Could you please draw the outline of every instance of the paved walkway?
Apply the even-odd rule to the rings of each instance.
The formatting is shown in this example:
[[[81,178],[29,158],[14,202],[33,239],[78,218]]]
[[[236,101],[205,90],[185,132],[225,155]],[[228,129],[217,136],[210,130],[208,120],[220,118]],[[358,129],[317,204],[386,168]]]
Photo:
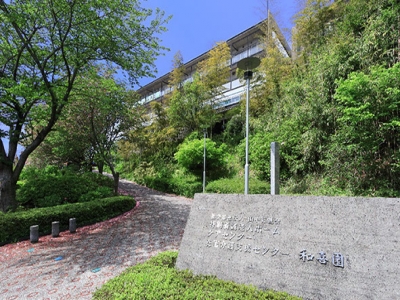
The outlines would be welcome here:
[[[39,243],[32,244],[28,241],[14,244],[10,244],[0,247],[0,299],[91,299],[92,293],[104,283],[117,275],[128,267],[144,261],[160,252],[167,250],[178,250],[191,206],[192,200],[162,193],[143,187],[129,181],[121,180],[120,185],[121,191],[134,196],[139,202],[139,206],[123,215],[108,221],[77,229],[77,233],[62,232],[57,239],[50,236],[40,237]]]

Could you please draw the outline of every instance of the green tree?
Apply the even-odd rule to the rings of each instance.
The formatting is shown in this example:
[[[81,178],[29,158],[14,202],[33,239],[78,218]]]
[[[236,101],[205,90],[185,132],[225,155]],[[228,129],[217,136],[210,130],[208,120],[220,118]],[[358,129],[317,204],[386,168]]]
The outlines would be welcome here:
[[[381,66],[371,68],[371,73],[358,72],[350,73],[349,78],[339,80],[335,96],[338,101],[338,109],[341,115],[338,119],[339,129],[332,138],[333,142],[330,149],[329,158],[327,162],[330,176],[340,181],[356,193],[367,191],[375,193],[380,190],[384,192],[381,196],[392,196],[392,193],[387,194],[387,190],[398,191],[400,171],[400,154],[398,148],[400,142],[399,138],[400,126],[400,62],[389,68],[385,68]]]
[[[293,70],[293,63],[291,58],[284,55],[277,46],[278,40],[277,36],[268,36],[269,32],[267,27],[263,29],[265,35],[264,38],[265,56],[261,57],[261,62],[255,73],[255,77],[253,81],[250,105],[250,111],[252,116],[257,117],[261,116],[265,114],[269,114],[273,105],[280,102],[283,95],[283,84],[291,77]]]
[[[170,77],[169,84],[173,90],[173,94],[176,91],[180,91],[182,88],[184,83],[185,69],[183,61],[183,57],[180,51],[179,51],[174,55],[173,64],[173,69],[170,74]]]
[[[118,193],[119,174],[115,169],[115,165],[118,141],[127,138],[129,132],[137,125],[141,126],[143,121],[140,116],[143,114],[143,106],[139,104],[139,97],[132,91],[126,91],[123,86],[117,84],[110,74],[96,74],[94,71],[84,82],[89,83],[88,88],[84,90],[84,97],[81,101],[83,110],[88,112],[89,126],[89,139],[93,146],[96,162],[107,165],[111,171],[114,179],[114,194]]]
[[[120,1],[104,0],[69,1],[29,0],[6,1],[0,0],[0,29],[2,33],[0,40],[0,122],[9,129],[1,129],[0,135],[9,139],[8,154],[2,140],[0,144],[0,176],[1,180],[0,199],[0,210],[5,211],[16,207],[16,184],[20,174],[29,156],[43,141],[52,129],[69,100],[78,75],[86,68],[97,61],[107,61],[115,64],[127,71],[132,83],[136,82],[139,77],[152,75],[154,70],[154,61],[157,55],[165,49],[160,45],[157,35],[165,30],[166,19],[161,11],[157,10],[152,21],[147,20],[154,14],[151,10],[141,7],[138,1],[124,0]],[[25,137],[23,131],[29,123],[41,120],[42,126],[30,143],[26,145],[15,167],[13,167],[13,160],[17,153],[17,146]]]
[[[223,85],[228,81],[230,68],[229,70],[230,51],[226,42],[222,43],[218,43],[209,53],[207,58],[203,61],[199,63],[197,72],[192,75],[192,80],[187,82],[180,88],[174,88],[169,100],[168,115],[172,126],[186,135],[193,131],[202,131],[202,128],[210,127],[212,128],[217,121],[217,114],[216,109],[222,93],[224,89]],[[173,73],[180,74],[176,68]]]
[[[144,110],[143,106],[139,105],[139,97],[135,92],[127,91],[123,85],[117,83],[112,76],[114,71],[108,68],[96,66],[78,77],[74,90],[71,94],[71,101],[64,110],[62,115],[47,138],[38,148],[33,155],[38,161],[52,162],[58,164],[71,163],[81,167],[91,166],[94,161],[98,164],[100,173],[104,163],[110,168],[117,186],[119,176],[115,170],[115,157],[118,141],[127,138],[129,131],[143,123],[141,116]]]
[[[199,130],[208,123],[209,118],[208,117],[213,110],[212,105],[206,100],[204,88],[197,73],[193,75],[193,81],[185,83],[181,90],[174,92],[169,100],[169,105],[167,111],[171,126],[180,132],[186,135],[195,130]]]
[[[230,58],[231,60],[230,48],[226,42],[221,42],[216,44],[216,46],[209,51],[207,59],[206,59],[198,63],[198,70],[197,70],[201,80],[201,84],[203,85],[205,94],[205,98],[214,106],[218,104],[219,98],[224,89],[223,85],[228,82],[230,74]]]
[[[264,139],[267,144],[271,139],[282,143],[281,151],[283,175],[293,178],[301,178],[310,174],[326,174],[340,182],[350,183],[358,193],[379,188],[379,178],[385,178],[382,187],[394,186],[393,176],[396,163],[394,159],[390,159],[381,153],[395,153],[388,145],[393,145],[393,140],[389,143],[381,143],[379,152],[362,150],[357,137],[360,135],[382,141],[372,128],[366,129],[360,122],[355,126],[345,125],[342,120],[344,114],[342,93],[340,97],[334,95],[339,91],[338,84],[349,87],[350,82],[342,83],[352,77],[353,90],[364,90],[364,100],[371,99],[383,105],[386,96],[370,89],[374,84],[372,79],[365,80],[364,75],[368,77],[373,74],[376,66],[382,66],[387,69],[392,67],[398,59],[398,48],[399,24],[396,18],[399,14],[400,4],[393,0],[372,1],[368,0],[356,0],[352,1],[336,1],[332,4],[321,1],[308,1],[309,9],[299,15],[300,21],[296,22],[298,33],[304,33],[301,56],[295,60],[290,75],[280,83],[281,93],[280,101],[273,101],[270,113],[263,116],[256,129],[260,134],[255,144]],[[390,165],[392,175],[387,177],[389,166],[383,171],[377,162],[385,156],[385,163]],[[265,159],[254,164],[262,167],[268,164],[267,157],[257,156],[252,159]],[[384,131],[395,136],[396,132],[380,128],[382,119],[377,123],[380,135]],[[362,159],[363,153],[370,159],[368,164]],[[357,71],[357,78],[364,81],[354,79],[351,73]],[[354,170],[360,170],[361,174],[354,176]],[[385,72],[380,72],[379,76],[386,77]],[[368,82],[365,90],[363,82]],[[375,159],[378,152],[381,158]]]
[[[307,55],[311,54],[316,49],[317,49],[326,42],[334,31],[333,28],[335,21],[337,21],[338,16],[341,16],[341,9],[344,1],[320,0],[306,0],[303,9],[296,15],[295,20],[296,25],[293,38],[294,42],[295,52],[300,52],[303,59],[307,60]]]

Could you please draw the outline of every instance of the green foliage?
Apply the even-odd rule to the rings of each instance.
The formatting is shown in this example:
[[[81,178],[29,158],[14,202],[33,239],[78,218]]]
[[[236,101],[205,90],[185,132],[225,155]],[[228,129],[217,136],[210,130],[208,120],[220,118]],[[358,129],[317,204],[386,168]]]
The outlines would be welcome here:
[[[322,196],[320,195],[331,196],[340,196],[344,197],[355,196],[351,190],[342,188],[336,182],[329,178],[323,177],[319,174],[307,174],[307,175],[300,177],[295,178],[295,177],[285,180],[281,185],[281,194],[300,194]]]
[[[270,176],[270,145],[274,138],[269,134],[264,134],[258,133],[250,136],[249,149],[250,155],[249,159],[251,166],[251,170],[256,172],[258,178],[265,180],[269,180]],[[244,144],[242,144],[240,149],[244,149]],[[245,157],[243,154],[243,159]],[[244,166],[244,160],[243,163]]]
[[[245,121],[240,114],[239,114],[232,116],[229,120],[226,125],[226,127],[223,133],[224,142],[229,145],[233,146],[237,146],[240,142],[245,136],[245,127],[244,125]]]
[[[90,191],[80,196],[78,202],[87,202],[104,198],[110,197],[113,195],[113,191],[112,188],[103,186],[99,186],[101,187],[97,187],[94,191]]]
[[[184,71],[182,68],[182,59],[180,55],[175,56],[174,67],[171,78],[171,83],[174,88],[168,100],[167,114],[170,122],[170,126],[176,131],[185,135],[196,130],[201,131],[202,128],[213,127],[218,120],[218,116],[215,109],[218,104],[218,98],[224,88],[222,86],[229,77],[230,67],[225,63],[230,60],[230,49],[226,42],[218,43],[209,53],[207,59],[199,62],[197,71],[193,76],[193,80],[185,83],[182,82]]]
[[[0,82],[0,122],[8,129],[0,131],[0,136],[7,136],[10,142],[9,153],[0,152],[0,177],[8,180],[3,185],[0,201],[0,209],[5,211],[16,207],[15,191],[19,176],[29,156],[44,140],[54,127],[74,92],[79,75],[101,61],[120,68],[128,73],[131,83],[137,83],[138,77],[153,76],[155,69],[154,62],[157,56],[166,50],[160,43],[159,34],[166,31],[165,25],[169,18],[165,18],[163,11],[143,8],[139,1],[123,0],[117,2],[113,0],[90,0],[78,3],[74,1],[48,1],[31,0],[27,1],[0,1],[0,27],[2,34],[0,46],[0,67],[1,71]],[[10,168],[16,155],[17,144],[24,144],[25,149],[21,154],[15,168]],[[0,140],[0,148],[4,149],[2,140]]]
[[[186,82],[180,90],[173,92],[169,100],[169,105],[167,109],[167,113],[172,127],[174,128],[179,132],[189,133],[196,130],[199,130],[203,127],[213,125],[210,124],[210,120],[215,113],[212,105],[205,96],[206,91],[197,73],[196,75],[195,73],[193,81]]]
[[[175,154],[175,158],[181,167],[195,175],[201,176],[204,168],[204,140],[200,139],[193,140],[188,140],[181,144],[178,150]],[[214,179],[226,175],[227,169],[227,165],[226,158],[227,148],[226,144],[222,144],[218,147],[216,143],[210,139],[206,139],[206,170],[209,177]]]
[[[304,54],[309,54],[314,51],[326,41],[332,33],[333,22],[339,13],[340,15],[341,1],[335,1],[333,4],[331,0],[306,0],[304,7],[297,15],[295,19],[296,29],[294,37],[295,45],[296,47],[301,48]],[[336,3],[339,2],[339,5]]]
[[[195,193],[202,191],[202,182],[197,176],[183,172],[178,170],[174,172],[173,167],[162,163],[159,160],[157,164],[150,163],[145,162],[141,163],[139,167],[134,170],[134,180],[138,183],[157,190],[169,193],[173,193],[187,197],[193,197]],[[153,166],[157,165],[157,167]]]
[[[206,192],[212,193],[229,194],[244,194],[244,178],[235,177],[237,178],[225,178],[214,181],[207,184],[206,188]],[[270,184],[264,181],[259,180],[254,178],[249,178],[249,194],[270,194]]]
[[[110,178],[94,173],[84,173],[82,174],[70,171],[68,168],[62,170],[52,167],[48,167],[44,169],[39,169],[31,167],[25,169],[21,178],[23,180],[20,187],[17,192],[17,198],[20,205],[27,207],[43,207],[54,206],[67,203],[73,203],[81,201],[87,201],[90,199],[96,199],[94,195],[98,194],[99,198],[111,196],[113,183]]]
[[[148,162],[143,162],[137,167],[133,173],[134,180],[138,183],[157,190],[167,192],[173,192],[173,189],[170,183],[171,178],[173,171],[170,166],[161,160],[156,160],[158,161],[154,162],[146,163]]]
[[[202,181],[199,177],[192,174],[187,174],[183,172],[181,172],[177,171],[170,180],[168,185],[172,188],[172,192],[176,194],[191,198],[193,198],[195,193],[199,193],[202,191],[202,187],[203,185]]]
[[[3,214],[0,220],[0,244],[29,238],[29,227],[33,225],[39,225],[39,231],[40,235],[51,234],[51,223],[54,221],[60,221],[60,230],[64,230],[68,229],[70,218],[76,218],[78,226],[83,226],[92,224],[112,218],[132,209],[136,206],[136,202],[132,197],[124,196],[117,196],[119,197],[106,198],[84,203],[80,203],[68,204],[51,207],[31,209],[26,211],[22,211]]]
[[[309,191],[305,184],[307,176],[325,176],[340,191],[357,195],[381,195],[392,196],[397,194],[397,169],[398,93],[398,76],[396,62],[399,58],[398,39],[398,29],[400,25],[394,16],[399,15],[400,4],[394,0],[370,1],[362,0],[333,2],[325,1],[307,1],[305,9],[297,16],[297,40],[301,56],[295,59],[295,64],[279,65],[281,73],[268,74],[263,64],[259,67],[264,76],[270,77],[271,87],[265,86],[264,91],[271,89],[271,93],[261,94],[266,104],[271,99],[269,109],[257,119],[251,119],[253,131],[250,137],[250,156],[251,168],[259,178],[269,179],[269,144],[273,141],[280,142],[281,166],[281,180],[290,181],[295,190]],[[267,55],[264,64],[274,66],[280,59],[275,55]],[[293,183],[294,180],[298,181],[298,187]],[[244,152],[243,143],[239,149]],[[351,75],[355,70],[357,75]]]
[[[304,8],[295,18],[296,27],[293,60],[287,59],[281,55],[271,38],[266,38],[266,53],[255,74],[250,110],[250,169],[254,177],[268,182],[270,175],[270,142],[279,142],[280,148],[282,190],[291,193],[332,194],[336,195],[397,196],[400,190],[398,138],[400,121],[398,113],[399,101],[399,29],[400,2],[395,0],[307,1]],[[163,182],[170,190],[177,189],[173,182],[179,182],[182,187],[186,171],[198,176],[200,182],[203,160],[203,147],[200,136],[194,139],[195,133],[178,148],[182,153],[177,166],[171,168],[171,172]],[[208,172],[209,162],[207,158],[207,182],[217,178],[228,177],[233,173],[240,174],[244,164],[245,151],[242,116],[238,114],[227,123],[222,137],[212,137],[229,145],[229,154],[234,155],[240,162],[229,160],[229,173],[226,169],[217,176]],[[190,129],[173,133],[182,137],[190,135]],[[211,191],[222,192],[223,186]],[[180,166],[185,172],[175,171]],[[179,112],[180,105],[174,108]],[[146,156],[146,161],[153,161]],[[186,145],[192,143],[192,148]],[[227,192],[235,191],[229,188]]]
[[[113,188],[113,181],[107,176],[105,176],[101,174],[93,172],[83,172],[85,173],[80,173],[80,177],[84,179],[82,180],[89,180],[94,183],[98,186],[100,187],[104,187]]]
[[[350,188],[358,194],[368,193],[378,196],[392,196],[399,194],[400,156],[398,151],[400,124],[400,116],[399,112],[400,102],[400,62],[389,68],[379,67],[372,67],[369,74],[362,72],[351,73],[347,79],[339,80],[335,96],[338,102],[337,108],[340,113],[338,120],[339,129],[332,138],[332,142],[326,162],[331,177],[342,182],[343,186]]]
[[[126,270],[119,276],[110,280],[93,294],[93,299],[99,299],[103,300],[112,299],[199,299],[273,299],[279,300],[288,299],[300,299],[282,292],[266,291],[259,290],[254,287],[221,280],[213,276],[195,276],[189,271],[179,271],[175,268],[175,264],[177,257],[177,252],[164,252],[142,264],[139,264]]]

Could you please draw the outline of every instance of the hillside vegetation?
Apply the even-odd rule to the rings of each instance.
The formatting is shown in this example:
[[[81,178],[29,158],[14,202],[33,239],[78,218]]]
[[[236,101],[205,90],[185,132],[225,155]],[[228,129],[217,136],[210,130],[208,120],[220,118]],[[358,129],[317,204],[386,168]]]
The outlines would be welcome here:
[[[264,37],[266,53],[254,75],[250,107],[250,193],[263,193],[269,188],[270,142],[279,142],[281,151],[281,192],[291,194],[360,195],[399,197],[400,166],[399,141],[400,116],[399,112],[400,98],[400,18],[400,3],[395,0],[309,1],[294,19],[296,27],[293,33],[293,58],[286,58],[279,52],[272,37]],[[164,97],[163,103],[151,103],[151,123],[145,114],[118,143],[118,149],[112,151],[112,161],[122,176],[157,189],[189,196],[202,191],[204,133],[207,137],[206,182],[208,192],[244,192],[243,174],[245,153],[244,137],[245,109],[244,98],[236,108],[223,112],[212,109],[221,91],[221,84],[229,73],[229,67],[220,62],[228,61],[230,55],[226,43],[219,43],[209,54],[208,59],[201,63],[192,81],[184,83],[183,59],[179,52],[175,57],[170,84],[173,88],[172,92]],[[46,154],[37,150],[37,156]]]
[[[329,2],[332,1],[307,1],[306,7],[295,17],[296,29],[293,39],[294,59],[284,58],[275,47],[272,40],[265,38],[266,54],[255,74],[266,78],[254,87],[250,106],[251,119],[250,154],[251,180],[269,181],[270,142],[275,141],[281,143],[281,176],[284,193],[304,193],[382,196],[398,196],[400,172],[399,138],[400,68],[399,62],[400,16],[400,2],[393,0],[361,0]],[[177,129],[169,121],[174,112],[159,106],[153,106],[156,118],[152,125],[134,133],[133,138],[122,145],[120,153],[120,170],[142,183],[151,184],[149,177],[165,182],[181,183],[197,173],[197,192],[201,191],[202,160],[191,155],[197,162],[188,170],[174,153],[183,151],[186,144],[203,138],[203,132],[199,130],[187,137],[182,146],[182,136],[176,133]],[[225,171],[217,177],[233,178],[243,176],[244,152],[244,103],[240,107],[223,114],[216,114],[224,128],[221,134],[203,124],[212,140],[224,148]],[[192,92],[200,93],[193,82],[185,85],[184,89],[175,89],[173,100],[179,96],[189,98]],[[198,141],[197,153],[201,158],[203,147]],[[213,165],[207,164],[209,174],[214,175]],[[139,156],[130,155],[131,151],[140,152]],[[206,182],[217,180],[215,176],[211,176]],[[206,160],[214,159],[210,153]],[[217,169],[222,166],[218,161]],[[177,67],[174,74],[179,74]]]

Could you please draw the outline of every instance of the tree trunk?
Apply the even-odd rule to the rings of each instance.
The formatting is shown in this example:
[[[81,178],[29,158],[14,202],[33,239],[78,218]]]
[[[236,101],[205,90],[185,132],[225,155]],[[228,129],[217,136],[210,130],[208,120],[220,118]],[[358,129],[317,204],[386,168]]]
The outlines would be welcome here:
[[[114,184],[114,194],[117,195],[118,195],[119,179],[119,175],[121,175],[117,172],[113,172]]]
[[[104,163],[103,162],[99,162],[97,163],[98,169],[99,174],[103,174]]]
[[[16,193],[17,182],[13,180],[13,169],[12,165],[10,166],[3,164],[0,168],[0,211],[6,212],[9,210],[15,210],[17,206]]]

